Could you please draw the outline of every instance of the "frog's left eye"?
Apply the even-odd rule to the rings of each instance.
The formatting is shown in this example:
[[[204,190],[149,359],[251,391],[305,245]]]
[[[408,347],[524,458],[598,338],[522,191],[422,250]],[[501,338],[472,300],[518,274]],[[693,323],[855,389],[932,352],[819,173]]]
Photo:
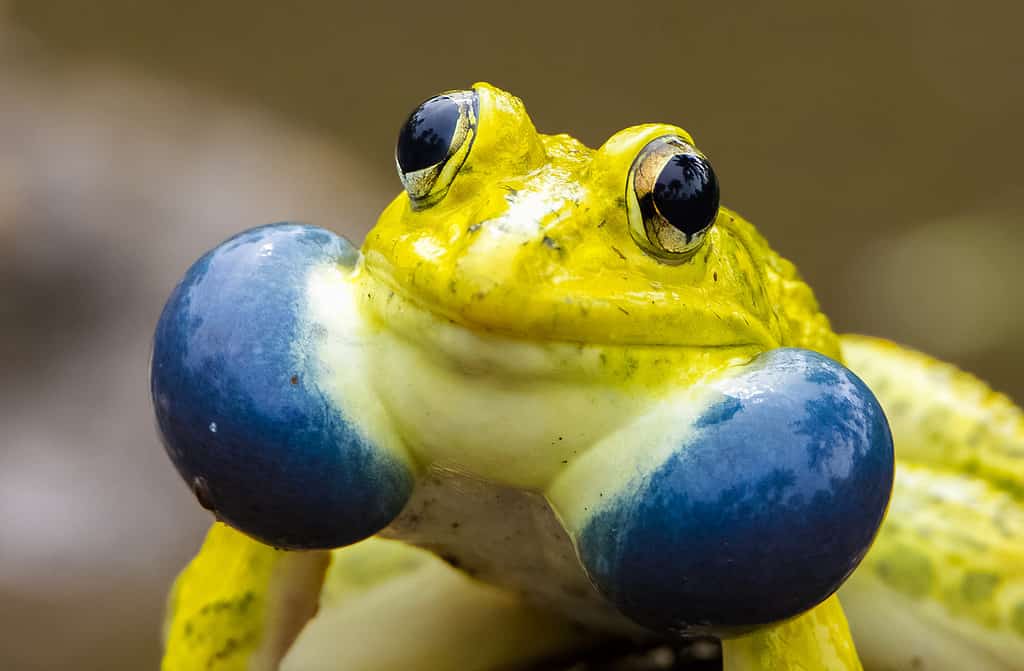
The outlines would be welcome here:
[[[678,136],[664,136],[652,140],[640,151],[630,170],[627,184],[626,197],[631,234],[641,248],[660,259],[671,262],[685,262],[700,245],[716,219],[719,205],[719,191],[717,179],[710,163],[698,150]]]
[[[448,92],[427,100],[412,113],[400,131],[396,151],[396,161],[399,174],[414,209],[426,208],[443,198],[468,155],[476,132],[479,103],[477,92],[471,90]]]

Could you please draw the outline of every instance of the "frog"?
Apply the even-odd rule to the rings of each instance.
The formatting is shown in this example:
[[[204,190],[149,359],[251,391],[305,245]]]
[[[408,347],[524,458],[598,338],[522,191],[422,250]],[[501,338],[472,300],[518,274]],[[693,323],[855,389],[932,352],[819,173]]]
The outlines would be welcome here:
[[[728,671],[819,669],[1014,669],[1024,660],[1024,418],[1016,404],[965,371],[881,338],[837,334],[800,273],[745,218],[721,204],[719,177],[690,134],[678,125],[651,123],[625,128],[594,150],[567,134],[539,134],[520,99],[488,83],[437,94],[414,109],[400,131],[394,158],[403,187],[358,247],[329,229],[290,221],[247,229],[201,256],[172,291],[155,328],[149,381],[158,431],[171,461],[199,503],[215,517],[202,547],[171,587],[164,630],[163,670],[583,669],[579,659],[606,659],[610,650],[650,651],[668,669],[665,652],[710,643]]]

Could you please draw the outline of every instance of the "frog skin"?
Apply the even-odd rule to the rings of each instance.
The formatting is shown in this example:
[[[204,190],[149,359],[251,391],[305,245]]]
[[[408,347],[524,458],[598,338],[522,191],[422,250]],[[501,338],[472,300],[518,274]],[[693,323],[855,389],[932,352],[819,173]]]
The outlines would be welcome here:
[[[1024,425],[1020,409],[964,372],[882,340],[836,335],[798,272],[741,217],[718,203],[718,179],[686,130],[666,124],[635,125],[592,150],[568,135],[539,135],[518,99],[486,83],[434,97],[416,109],[400,133],[396,159],[405,190],[385,209],[360,250],[322,227],[285,223],[247,230],[202,256],[174,290],[161,315],[154,342],[151,388],[160,432],[169,456],[198,499],[217,519],[198,555],[175,582],[168,608],[163,669],[509,669],[556,663],[620,640],[642,648],[704,635],[721,639],[725,669],[916,669],[1013,669],[1024,660]]]

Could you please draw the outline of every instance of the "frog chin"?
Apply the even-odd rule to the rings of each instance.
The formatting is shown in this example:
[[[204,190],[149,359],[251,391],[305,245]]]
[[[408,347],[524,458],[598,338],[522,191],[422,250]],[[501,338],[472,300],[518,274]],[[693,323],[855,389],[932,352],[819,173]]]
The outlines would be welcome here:
[[[455,465],[478,476],[521,487],[540,489],[576,456],[665,396],[726,366],[745,363],[762,350],[758,347],[675,347],[611,345],[529,340],[474,330],[423,309],[399,293],[367,284],[374,280],[365,276],[357,280],[357,291],[368,332],[364,342],[366,369],[374,372],[368,380],[412,450],[427,462]]]

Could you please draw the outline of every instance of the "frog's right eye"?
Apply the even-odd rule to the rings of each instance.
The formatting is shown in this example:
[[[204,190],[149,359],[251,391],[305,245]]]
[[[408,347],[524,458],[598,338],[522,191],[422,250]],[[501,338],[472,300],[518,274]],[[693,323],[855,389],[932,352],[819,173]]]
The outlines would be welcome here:
[[[412,113],[400,131],[396,151],[396,161],[400,177],[414,209],[422,209],[435,203],[445,196],[455,176],[468,156],[476,133],[479,103],[476,91],[450,91],[425,101]]]
[[[677,136],[664,136],[652,140],[641,150],[630,169],[626,191],[626,198],[630,231],[637,244],[652,256],[669,263],[679,263],[687,260],[701,246],[717,215],[719,204],[719,192],[717,178],[708,160],[686,140]]]

